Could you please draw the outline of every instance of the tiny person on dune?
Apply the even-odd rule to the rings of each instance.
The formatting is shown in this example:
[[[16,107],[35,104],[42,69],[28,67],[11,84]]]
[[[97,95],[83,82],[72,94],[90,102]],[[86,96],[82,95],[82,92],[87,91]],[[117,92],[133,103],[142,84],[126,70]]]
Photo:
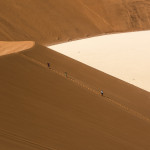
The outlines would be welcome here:
[[[101,96],[103,96],[103,90],[101,90]]]

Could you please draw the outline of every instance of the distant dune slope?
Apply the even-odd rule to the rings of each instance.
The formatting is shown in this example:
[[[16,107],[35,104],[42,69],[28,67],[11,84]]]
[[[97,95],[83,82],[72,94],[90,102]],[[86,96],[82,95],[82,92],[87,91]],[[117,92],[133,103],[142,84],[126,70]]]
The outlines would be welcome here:
[[[38,45],[36,45],[27,51],[3,56],[0,57],[0,69],[1,67],[0,79],[0,141],[1,148],[7,150],[29,150],[38,150],[68,150],[72,149],[77,150],[92,150],[123,149],[138,150],[149,149],[150,145],[149,141],[150,137],[150,109],[150,97],[149,93],[135,87],[87,66],[60,54]],[[100,89],[104,89],[104,97],[101,97],[98,93]],[[69,78],[66,78],[64,72],[67,72]],[[49,61],[51,69],[46,66]]]
[[[39,0],[0,0],[0,40],[19,40],[23,41],[26,40],[35,41],[39,43],[44,44],[50,45],[56,43],[88,37],[107,33],[122,32],[150,29],[150,2],[147,0],[98,0],[54,0],[45,0],[47,1]]]

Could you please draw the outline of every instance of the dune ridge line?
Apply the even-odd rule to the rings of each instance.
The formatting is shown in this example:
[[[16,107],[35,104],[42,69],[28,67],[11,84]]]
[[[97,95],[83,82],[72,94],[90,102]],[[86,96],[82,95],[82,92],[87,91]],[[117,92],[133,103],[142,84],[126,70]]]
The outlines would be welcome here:
[[[127,107],[128,106],[123,105],[118,102],[117,102],[114,100],[106,96],[103,96],[103,97],[105,100],[107,102],[115,105],[122,110],[132,115],[133,116],[145,121],[149,123],[150,123],[150,119],[149,118],[134,110]],[[50,68],[48,69],[51,71],[52,71],[57,74],[67,79],[68,79],[76,84],[81,87],[86,89],[90,91],[96,95],[97,95],[101,96],[99,91],[89,87],[90,86],[84,85],[86,84],[80,83],[82,82],[78,80],[69,75],[67,75],[67,78],[64,72],[61,72],[57,70]],[[34,59],[28,56],[27,56],[24,54],[19,53],[21,56],[27,59],[32,62],[37,64],[41,66],[41,67],[48,68],[46,64],[42,63],[41,62]]]

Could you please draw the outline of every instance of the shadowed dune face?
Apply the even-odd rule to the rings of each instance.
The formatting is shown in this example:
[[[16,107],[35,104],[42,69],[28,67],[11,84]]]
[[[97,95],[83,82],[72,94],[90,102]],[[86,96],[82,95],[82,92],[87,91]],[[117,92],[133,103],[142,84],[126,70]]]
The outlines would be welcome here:
[[[100,149],[104,150],[109,149],[125,149],[138,150],[149,149],[150,145],[149,141],[150,137],[150,128],[148,118],[150,118],[150,97],[149,93],[135,87],[87,66],[53,51],[38,45],[36,45],[29,50],[14,54],[2,56],[0,58],[0,66],[1,70],[0,79],[0,125],[0,144],[3,149],[7,150],[11,149],[18,150],[34,149],[45,150],[43,149],[62,150],[78,149],[87,150]],[[92,89],[98,92],[102,88],[104,91],[104,98],[88,89]],[[68,72],[68,78],[66,78],[64,72]],[[47,65],[48,61],[50,64],[50,70]],[[109,99],[115,102],[108,101]],[[145,117],[141,117],[140,114]]]
[[[35,42],[30,41],[26,41],[14,42],[6,42],[0,41],[0,56],[9,54],[14,53],[16,53],[20,51],[26,50],[34,46]]]
[[[34,1],[32,0],[20,0],[22,1],[14,0],[2,0],[0,3],[0,40],[12,40],[10,41],[19,40],[24,41],[26,40],[35,41],[42,44],[46,44],[50,45],[55,43],[59,43],[65,41],[73,40],[107,33],[122,32],[150,29],[149,27],[150,25],[150,2],[146,0],[116,0],[80,0],[54,0],[56,1],[50,0],[43,1],[39,0]]]

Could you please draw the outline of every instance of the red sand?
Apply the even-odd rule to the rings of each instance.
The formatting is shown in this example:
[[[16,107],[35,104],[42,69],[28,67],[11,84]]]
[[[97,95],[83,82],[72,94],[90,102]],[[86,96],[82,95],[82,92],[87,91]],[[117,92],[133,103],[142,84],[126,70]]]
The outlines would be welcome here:
[[[97,149],[148,149],[150,146],[149,142],[150,134],[150,109],[150,94],[144,91],[126,83],[87,66],[41,46],[36,45],[29,50],[16,54],[5,55],[0,58],[1,77],[0,92],[0,107],[1,114],[0,118],[1,122],[0,135],[0,144],[2,148],[6,150],[11,148],[15,150],[24,149],[55,149],[59,150],[82,149],[88,150]],[[104,97],[102,97],[98,94],[101,88],[104,90]],[[48,69],[47,64],[49,61],[51,65],[51,69]],[[64,72],[68,72],[68,78],[66,78]]]
[[[35,43],[31,41],[27,41],[13,42],[6,42],[0,41],[0,56],[9,54],[14,53],[16,53],[20,51],[26,50],[32,47],[32,45],[33,47]]]
[[[16,41],[26,41],[35,41],[41,44],[51,45],[55,43],[61,43],[65,41],[73,40],[81,38],[109,33],[124,32],[150,29],[150,2],[147,0],[98,0],[80,0],[45,0],[47,1],[39,0],[0,0],[0,40],[9,41],[7,40]]]
[[[19,43],[11,45],[6,49],[9,53],[24,50],[26,46],[27,51],[0,56],[0,148],[4,150],[58,150],[114,150],[122,149],[139,150],[148,150],[150,146],[149,140],[150,138],[150,95],[149,93],[94,69],[80,63],[37,44],[29,43],[23,44]],[[138,0],[140,1],[130,0],[125,1],[117,0],[102,1],[94,0],[78,0],[73,1],[67,0],[49,0],[45,1],[37,0],[19,0],[4,0],[0,2],[0,40],[7,41],[34,41],[38,43],[50,45],[55,43],[108,33],[132,31],[150,29],[149,16],[149,6],[150,2],[146,0]],[[105,97],[101,97],[98,93],[103,88]],[[47,62],[50,62],[51,70],[47,66]],[[64,71],[68,73],[68,78],[66,78]],[[3,45],[2,51],[5,46]]]

